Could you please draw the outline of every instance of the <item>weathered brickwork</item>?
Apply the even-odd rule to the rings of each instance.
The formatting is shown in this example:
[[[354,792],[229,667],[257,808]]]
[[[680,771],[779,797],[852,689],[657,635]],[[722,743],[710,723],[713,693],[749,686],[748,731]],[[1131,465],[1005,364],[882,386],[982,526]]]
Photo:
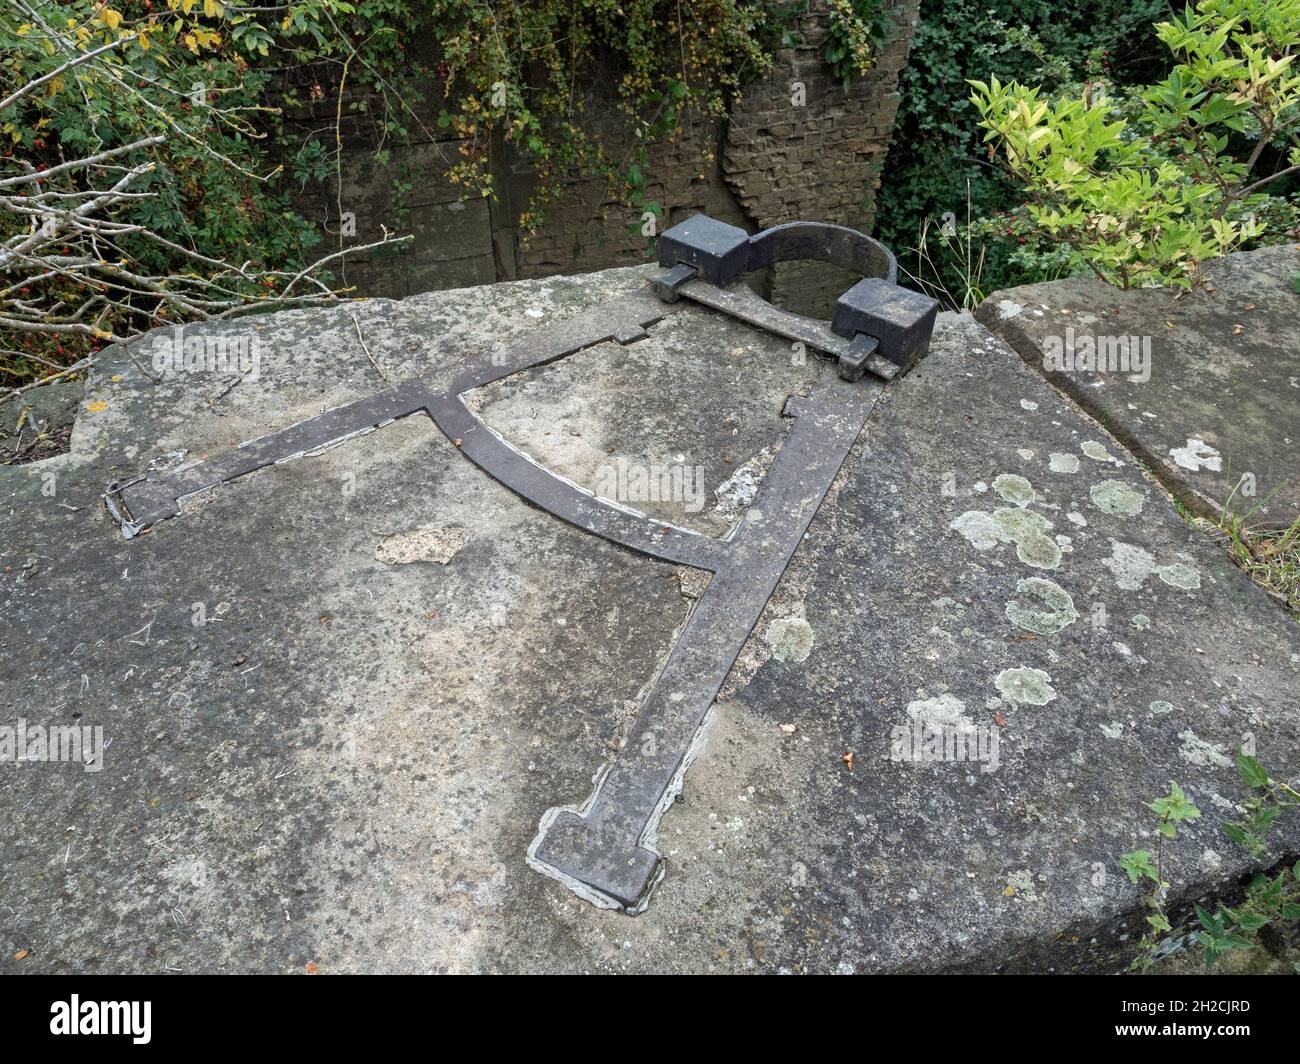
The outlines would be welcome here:
[[[749,86],[739,107],[732,112],[723,159],[723,176],[753,225],[760,228],[799,219],[833,222],[869,232],[873,221],[875,197],[900,100],[897,87],[919,16],[919,0],[899,0],[886,6],[892,32],[868,75],[852,80],[847,92],[822,58],[828,33],[824,2],[815,0],[799,24],[803,39],[799,47],[777,52],[772,77]],[[855,279],[830,267],[795,264],[780,265],[771,281],[770,298],[782,305],[805,312],[825,314],[831,300]],[[804,106],[794,106],[801,91]]]
[[[770,78],[749,84],[725,123],[694,114],[678,138],[649,147],[644,200],[662,207],[659,229],[701,211],[751,230],[808,217],[869,230],[887,147],[899,102],[897,86],[918,18],[919,0],[886,0],[890,33],[870,74],[852,81],[847,93],[823,59],[827,29],[826,0],[814,0],[797,25],[803,38],[799,46],[778,51]],[[560,198],[547,206],[545,226],[525,241],[516,224],[534,188],[527,166],[510,164],[508,151],[493,153],[503,160],[494,173],[498,198],[462,201],[462,191],[441,176],[456,155],[455,140],[436,140],[393,149],[388,166],[377,166],[361,129],[345,140],[341,195],[332,187],[304,192],[299,207],[319,219],[337,244],[340,213],[355,216],[355,242],[377,239],[382,227],[416,236],[404,253],[350,265],[345,279],[363,294],[398,296],[501,279],[579,272],[646,261],[649,253],[642,212],[629,207],[602,177],[571,180]],[[850,279],[829,268],[787,264],[764,283],[774,300],[793,309],[822,314]],[[612,160],[630,159],[634,146],[619,115],[608,106],[609,86],[589,86],[585,112]]]

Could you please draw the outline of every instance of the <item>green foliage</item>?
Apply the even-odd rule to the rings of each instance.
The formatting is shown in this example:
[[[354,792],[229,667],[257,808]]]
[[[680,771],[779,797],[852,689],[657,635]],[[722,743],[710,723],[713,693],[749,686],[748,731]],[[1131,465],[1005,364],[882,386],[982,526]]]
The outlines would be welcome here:
[[[457,138],[448,176],[471,196],[491,196],[503,148],[530,167],[536,190],[518,219],[525,236],[541,224],[544,209],[576,175],[605,175],[611,196],[658,218],[664,208],[647,198],[651,143],[678,135],[688,111],[722,119],[745,79],[770,70],[772,47],[797,43],[789,21],[807,9],[806,0],[772,5],[756,0],[717,0],[703,8],[667,0],[338,0],[298,0],[284,5],[238,6],[218,0],[15,0],[0,11],[0,99],[32,79],[50,73],[50,80],[0,113],[0,177],[128,145],[156,134],[163,138],[120,161],[152,165],[135,178],[134,201],[113,206],[112,219],[167,238],[124,234],[112,252],[150,276],[191,270],[194,255],[289,270],[304,265],[323,233],[293,211],[292,197],[314,183],[341,185],[343,129],[372,133],[375,164],[389,169],[393,144],[439,138],[434,125]],[[0,371],[21,382],[49,361],[63,366],[104,340],[124,317],[136,328],[177,319],[162,300],[113,289],[112,309],[76,351],[33,331],[16,340],[32,358],[0,359]],[[590,98],[614,103],[635,148],[611,158],[583,104]],[[866,0],[857,0],[836,16],[847,63],[864,70],[870,58],[859,32],[871,28]],[[56,273],[31,284],[20,278],[0,295],[65,308],[81,289]],[[83,52],[120,39],[121,45],[97,61],[54,76],[69,54],[61,36]],[[281,103],[301,114],[329,113],[329,126],[300,133],[284,124]],[[398,224],[419,175],[390,168]],[[20,231],[27,220],[11,212],[0,225],[0,242]],[[230,290],[257,299],[260,283],[237,279]],[[85,188],[65,174],[69,194]]]
[[[1057,243],[1028,231],[1019,188],[989,162],[977,113],[968,99],[967,78],[1020,79],[1064,91],[1104,77],[1121,85],[1162,75],[1163,51],[1151,37],[1150,24],[1168,11],[1164,0],[1087,0],[1066,6],[1046,0],[925,0],[907,65],[900,78],[901,103],[882,184],[877,196],[875,234],[898,253],[901,261],[951,306],[960,307],[967,257],[982,266],[982,291],[1056,277],[1081,268]],[[952,248],[971,242],[971,256],[953,256],[940,243],[942,217],[950,211],[956,223]],[[932,267],[908,249],[916,249],[927,221]],[[972,230],[965,232],[968,209]]]
[[[866,74],[875,64],[881,45],[890,32],[891,25],[878,0],[828,0],[829,24],[823,55],[836,77],[840,79],[846,93],[849,89],[853,79]]]
[[[650,142],[677,133],[687,109],[722,118],[745,76],[770,69],[771,57],[764,45],[774,30],[764,6],[742,0],[719,0],[706,9],[655,0],[625,6],[617,0],[539,0],[503,4],[485,0],[433,0],[402,30],[429,31],[440,46],[444,102],[437,124],[461,138],[461,158],[449,175],[470,194],[492,195],[491,149],[497,135],[529,160],[538,179],[536,194],[519,221],[526,233],[541,225],[543,206],[561,193],[567,178],[580,173],[605,174],[615,194],[633,199],[644,183],[645,149]],[[610,97],[640,146],[631,160],[611,159],[585,120],[581,87],[612,69],[617,73]]]
[[[1016,82],[972,79],[972,98],[988,140],[1000,149],[1010,173],[1027,187],[1029,216],[1041,233],[1072,248],[1099,277],[1120,285],[1194,284],[1201,263],[1224,254],[1264,230],[1255,213],[1263,195],[1257,191],[1270,181],[1300,171],[1300,146],[1293,133],[1300,121],[1300,73],[1293,71],[1294,49],[1300,42],[1300,0],[1200,0],[1196,7],[1155,27],[1158,38],[1171,51],[1174,67],[1163,81],[1112,103],[1105,90],[1056,96]],[[1285,151],[1286,166],[1260,181],[1251,176],[1262,154],[1271,147]]]
[[[1159,874],[1150,851],[1144,849],[1123,854],[1119,859],[1120,866],[1128,875],[1132,883],[1137,884],[1145,877],[1159,883]]]
[[[1177,823],[1198,819],[1201,815],[1200,811],[1189,802],[1180,786],[1172,780],[1169,793],[1152,801],[1148,807],[1160,817],[1157,828],[1164,837],[1175,839]]]
[[[0,177],[15,177],[149,140],[157,140],[96,168],[62,171],[47,184],[70,197],[85,196],[87,187],[111,185],[127,165],[150,166],[130,187],[133,200],[113,207],[109,220],[127,227],[100,254],[118,257],[140,276],[193,273],[197,256],[248,263],[251,269],[298,269],[322,235],[290,207],[291,185],[267,146],[279,116],[264,103],[272,76],[262,65],[263,56],[282,63],[297,54],[297,43],[266,17],[209,0],[54,0],[25,0],[0,10],[0,97],[17,97],[0,112]],[[95,348],[117,331],[160,324],[171,316],[167,306],[148,283],[129,289],[85,275],[18,261],[0,276],[0,299],[59,308],[87,306],[86,322],[52,338],[36,331],[17,331],[0,368],[15,383],[39,370],[38,358],[63,364]],[[310,0],[292,9],[292,30],[321,43],[328,18],[353,10],[338,0]],[[29,222],[19,212],[0,213],[0,243],[26,231]],[[267,294],[256,280],[238,279],[221,295],[256,300]],[[309,153],[297,159],[293,177],[300,182],[321,175],[323,159]],[[69,54],[85,54],[107,45],[116,46],[92,62],[69,63]],[[45,77],[38,90],[19,95],[23,85]]]
[[[1300,862],[1271,875],[1259,873],[1248,883],[1242,903],[1235,907],[1222,906],[1213,913],[1199,905],[1193,906],[1198,926],[1191,939],[1201,948],[1204,966],[1211,969],[1226,952],[1256,949],[1256,937],[1262,929],[1277,922],[1300,922]],[[1121,854],[1118,864],[1134,884],[1150,883],[1146,903],[1151,912],[1146,919],[1150,930],[1139,942],[1140,953],[1133,963],[1133,970],[1149,971],[1164,936],[1172,931],[1166,908],[1170,885],[1163,876],[1163,848],[1165,839],[1175,839],[1178,824],[1196,820],[1202,815],[1175,781],[1168,792],[1147,805],[1158,816],[1159,848],[1154,856],[1147,849]],[[1256,758],[1241,750],[1236,763],[1243,783],[1253,792],[1244,802],[1245,816],[1240,820],[1220,825],[1227,837],[1247,850],[1254,859],[1266,855],[1267,836],[1278,817],[1285,809],[1300,808],[1300,794],[1287,783],[1274,780]]]

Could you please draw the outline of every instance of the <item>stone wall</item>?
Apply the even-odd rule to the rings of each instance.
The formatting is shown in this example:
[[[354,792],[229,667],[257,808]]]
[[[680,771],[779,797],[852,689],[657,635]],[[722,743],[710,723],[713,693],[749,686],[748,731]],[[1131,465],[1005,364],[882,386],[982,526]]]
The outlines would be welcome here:
[[[826,0],[814,0],[799,22],[803,43],[777,51],[771,77],[749,84],[726,122],[689,114],[679,138],[650,146],[644,199],[664,208],[660,228],[703,211],[751,231],[802,217],[869,229],[899,98],[896,88],[918,20],[919,0],[887,0],[890,33],[873,70],[844,89],[822,57],[827,29]],[[393,148],[386,166],[375,163],[373,140],[355,119],[345,130],[341,197],[335,183],[302,191],[299,207],[320,222],[337,245],[340,213],[354,216],[355,232],[344,243],[377,240],[382,226],[416,237],[402,254],[351,262],[344,277],[359,293],[394,297],[497,280],[571,273],[647,261],[650,242],[642,233],[642,213],[628,206],[598,177],[573,179],[560,199],[547,207],[544,228],[525,241],[516,224],[534,188],[530,169],[501,147],[494,171],[497,198],[468,200],[442,175],[457,156],[457,141],[434,134],[415,144]],[[852,279],[829,267],[794,264],[761,281],[766,294],[792,309],[821,314]],[[588,85],[585,112],[611,159],[627,158],[634,146],[619,115],[609,105],[611,86]],[[334,103],[322,100],[319,112],[297,116],[301,129],[333,119]],[[440,89],[429,86],[424,124],[434,130]]]
[[[772,77],[749,86],[740,105],[731,114],[723,157],[723,175],[753,227],[762,228],[799,219],[833,222],[869,232],[873,221],[875,200],[900,99],[897,87],[919,16],[919,0],[900,0],[886,5],[892,30],[870,74],[852,81],[847,92],[822,57],[828,30],[824,3],[816,1],[801,19],[802,45],[777,52]],[[856,279],[846,272],[817,264],[786,264],[778,267],[768,297],[795,310],[825,314],[834,297]],[[791,104],[796,85],[802,85],[806,101],[801,108]]]

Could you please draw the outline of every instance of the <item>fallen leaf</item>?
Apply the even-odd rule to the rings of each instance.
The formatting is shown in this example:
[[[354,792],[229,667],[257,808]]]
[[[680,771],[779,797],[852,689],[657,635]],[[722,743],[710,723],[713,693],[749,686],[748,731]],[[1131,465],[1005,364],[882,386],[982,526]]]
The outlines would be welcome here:
[[[305,974],[308,975],[315,975],[319,973],[318,965],[314,962],[310,962],[306,965]]]
[[[841,760],[845,763],[850,771],[852,771],[854,767],[855,756],[852,751],[848,751],[841,756]]]
[[[25,949],[19,949],[13,956],[14,961],[20,961],[26,958],[29,954],[29,950]]]
[[[792,724],[784,723],[779,725],[779,729],[786,734],[793,734],[796,730],[796,725]]]
[[[1007,723],[1003,715],[999,711],[994,717],[995,724],[1000,727],[1005,727]]]

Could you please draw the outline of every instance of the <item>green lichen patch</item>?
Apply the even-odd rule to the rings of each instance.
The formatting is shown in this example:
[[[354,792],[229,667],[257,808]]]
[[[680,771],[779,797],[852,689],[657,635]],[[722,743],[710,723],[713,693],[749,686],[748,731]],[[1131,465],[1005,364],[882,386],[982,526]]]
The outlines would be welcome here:
[[[1033,668],[1012,668],[1001,671],[995,679],[995,685],[1004,697],[1015,703],[1042,706],[1054,700],[1058,696],[1050,683],[1051,676],[1043,670]]]
[[[996,520],[995,516],[983,511],[966,511],[950,523],[949,528],[960,533],[975,549],[982,551],[990,549],[1001,543],[1010,542],[1015,538],[1000,524]]]
[[[1142,630],[1150,628],[1152,622],[1149,616],[1142,613],[1137,613],[1131,619],[1131,623],[1133,627]]]
[[[1038,499],[1037,494],[1029,480],[1020,475],[1003,473],[996,477],[993,483],[994,490],[1002,499],[1019,507],[1027,507]]]
[[[1198,589],[1201,585],[1200,575],[1194,568],[1182,563],[1175,563],[1158,569],[1159,579],[1169,586],[1185,590]]]
[[[1085,441],[1080,446],[1081,452],[1087,457],[1095,461],[1102,462],[1114,462],[1115,460],[1105,447],[1094,441]]]
[[[1112,556],[1101,563],[1111,570],[1118,587],[1123,590],[1140,590],[1148,579],[1156,570],[1155,559],[1149,552],[1140,547],[1111,540]]]
[[[1006,615],[1011,622],[1021,628],[1042,635],[1054,635],[1078,619],[1079,615],[1068,592],[1050,579],[1034,577],[1020,580],[1017,584],[1017,593],[1035,597],[1044,605],[1041,609],[1024,606],[1014,600],[1006,605]]]
[[[1059,567],[1062,555],[1061,547],[1052,539],[1044,535],[1034,533],[1017,541],[1017,556],[1020,561],[1033,567],[1043,569],[1055,569]]]
[[[1092,486],[1089,493],[1093,505],[1104,513],[1122,516],[1137,516],[1143,508],[1144,497],[1140,491],[1125,482],[1116,480],[1105,480]]]
[[[1051,522],[1041,515],[1032,511],[999,507],[991,516],[993,522],[1004,534],[1008,540],[1017,542],[1032,535],[1045,536],[1053,527]]]
[[[768,626],[764,639],[772,648],[773,657],[780,661],[797,663],[805,661],[810,655],[815,639],[813,628],[803,617],[794,616],[775,620]]]
[[[1079,468],[1079,460],[1077,456],[1052,451],[1049,455],[1049,468],[1052,472],[1069,474],[1076,473]]]

